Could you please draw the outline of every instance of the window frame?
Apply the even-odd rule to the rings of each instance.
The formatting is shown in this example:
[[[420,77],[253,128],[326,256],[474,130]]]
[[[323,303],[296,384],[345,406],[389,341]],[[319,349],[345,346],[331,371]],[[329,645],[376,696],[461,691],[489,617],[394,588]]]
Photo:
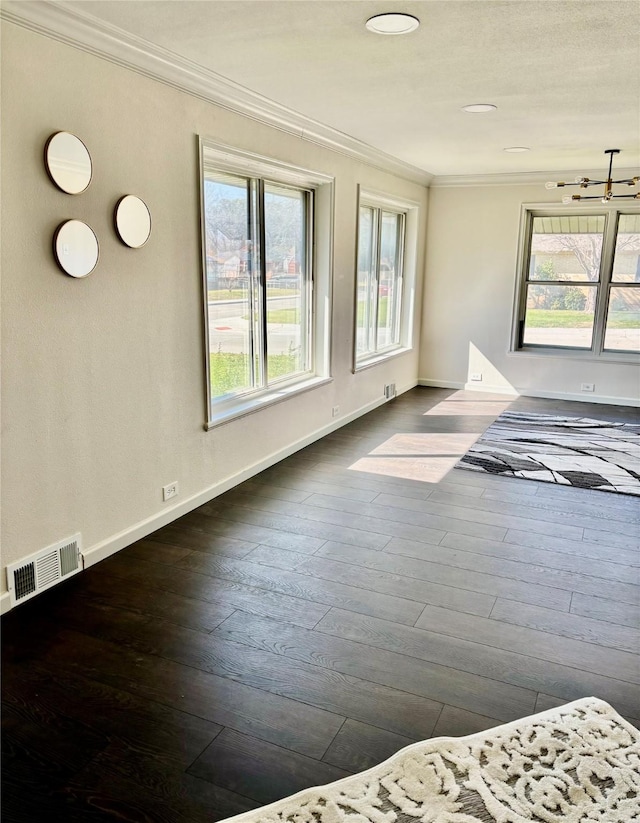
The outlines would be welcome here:
[[[625,214],[640,215],[640,209],[617,203],[601,203],[564,208],[550,203],[522,204],[517,259],[517,271],[513,310],[509,353],[521,356],[557,357],[604,362],[637,363],[640,359],[640,353],[604,348],[607,315],[612,286],[640,288],[640,284],[612,282],[615,247],[620,216]],[[598,281],[565,281],[567,285],[582,285],[596,287],[596,292],[592,344],[589,349],[565,346],[542,344],[526,344],[522,341],[526,310],[527,284],[539,282],[528,278],[530,267],[532,230],[535,217],[593,216],[604,216],[605,220],[602,236],[603,240]]]
[[[353,357],[352,371],[355,373],[412,350],[413,346],[413,322],[415,298],[419,204],[413,201],[402,199],[364,187],[359,186],[357,200],[355,258],[354,272]],[[393,323],[398,328],[398,342],[380,349],[377,348],[378,332],[378,307],[380,272],[380,259],[381,216],[383,212],[393,213],[401,216],[402,229],[399,233],[396,256],[400,263],[400,272],[396,274],[396,280],[400,285]],[[375,252],[374,253],[376,274],[377,296],[375,303],[375,350],[359,355],[357,348],[358,334],[358,272],[361,230],[360,208],[370,208],[378,211]]]
[[[209,430],[219,425],[329,382],[330,302],[331,293],[334,195],[334,177],[222,144],[202,136],[198,136],[200,199],[200,235],[203,300],[203,318],[206,403],[205,430]],[[205,183],[207,174],[232,174],[247,180],[250,188],[258,189],[257,206],[253,217],[257,230],[260,249],[265,250],[265,223],[262,208],[265,183],[305,192],[305,256],[308,272],[305,278],[306,351],[307,369],[293,375],[273,379],[264,385],[221,397],[213,396],[211,386],[210,340],[207,270],[207,233],[205,203]],[[267,378],[267,319],[264,313],[259,343],[262,377]],[[263,309],[267,300],[264,264],[256,278],[259,300]]]

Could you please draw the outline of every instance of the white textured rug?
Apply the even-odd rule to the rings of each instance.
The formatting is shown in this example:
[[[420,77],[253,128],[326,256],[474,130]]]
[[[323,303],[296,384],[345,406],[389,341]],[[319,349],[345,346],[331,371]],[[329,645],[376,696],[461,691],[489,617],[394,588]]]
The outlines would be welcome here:
[[[235,823],[446,823],[640,823],[640,733],[604,702],[595,698],[587,698],[464,738],[438,738],[411,745],[370,770],[322,787],[308,789],[288,798],[229,819]]]

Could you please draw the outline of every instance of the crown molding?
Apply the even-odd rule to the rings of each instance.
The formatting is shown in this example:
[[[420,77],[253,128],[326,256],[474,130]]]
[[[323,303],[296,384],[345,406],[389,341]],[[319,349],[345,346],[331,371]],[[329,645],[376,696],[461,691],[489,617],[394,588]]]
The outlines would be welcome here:
[[[573,182],[578,175],[589,177],[593,179],[600,179],[607,174],[607,169],[602,167],[598,169],[586,170],[535,171],[537,172],[452,175],[439,175],[433,176],[430,185],[432,187],[451,187],[525,185],[542,185],[550,180]],[[615,169],[616,178],[629,178],[638,175],[638,169]]]
[[[73,3],[50,0],[3,0],[0,10],[0,17],[35,32],[52,38],[187,93],[336,152],[413,182],[428,186],[433,178],[430,173],[398,159],[363,142],[267,98],[200,65],[73,7]]]

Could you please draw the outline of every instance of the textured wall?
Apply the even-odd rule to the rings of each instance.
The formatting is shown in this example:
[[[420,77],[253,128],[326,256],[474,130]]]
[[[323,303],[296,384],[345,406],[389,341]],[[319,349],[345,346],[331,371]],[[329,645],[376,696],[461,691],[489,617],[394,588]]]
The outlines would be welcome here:
[[[3,489],[2,526],[3,566],[79,530],[87,549],[102,543],[167,509],[161,500],[161,486],[178,479],[181,501],[196,495],[330,424],[333,404],[346,416],[380,398],[384,384],[411,385],[417,378],[418,350],[354,375],[351,371],[357,183],[422,203],[417,272],[422,272],[427,191],[422,188],[280,131],[252,121],[40,35],[2,23],[2,175]],[[196,134],[336,176],[332,383],[205,433],[197,146]],[[47,136],[58,130],[69,130],[85,140],[94,160],[94,179],[86,193],[73,197],[57,191],[44,173],[42,153]],[[97,268],[86,280],[75,281],[59,272],[51,253],[52,232],[64,218],[83,218],[97,233],[102,254]],[[149,243],[140,250],[128,250],[117,241],[111,224],[114,203],[125,192],[143,197],[152,212],[153,230]]]
[[[513,305],[516,279],[519,224],[522,204],[548,202],[562,208],[561,194],[546,191],[543,185],[431,188],[430,195],[427,244],[426,279],[421,337],[420,380],[466,383],[471,372],[483,372],[483,382],[497,388],[512,386],[519,391],[555,395],[580,395],[581,382],[596,383],[595,397],[624,401],[640,399],[640,381],[637,365],[561,356],[509,354]],[[586,400],[594,400],[594,395],[581,395]]]

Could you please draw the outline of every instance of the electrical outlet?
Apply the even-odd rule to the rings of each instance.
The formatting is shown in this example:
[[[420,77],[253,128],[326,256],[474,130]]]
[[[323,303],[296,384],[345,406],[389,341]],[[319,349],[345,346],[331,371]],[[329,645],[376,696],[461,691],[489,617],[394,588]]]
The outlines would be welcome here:
[[[332,417],[335,418],[339,416],[340,409],[339,406],[333,406],[332,409]]]
[[[179,490],[179,486],[177,481],[167,485],[162,488],[163,496],[163,501],[166,501],[174,497],[178,496]]]
[[[581,386],[581,391],[586,392],[594,392],[595,390],[595,384],[593,383],[582,383]]]
[[[473,382],[482,382],[483,378],[483,377],[482,373],[471,373],[470,376],[470,381]]]

